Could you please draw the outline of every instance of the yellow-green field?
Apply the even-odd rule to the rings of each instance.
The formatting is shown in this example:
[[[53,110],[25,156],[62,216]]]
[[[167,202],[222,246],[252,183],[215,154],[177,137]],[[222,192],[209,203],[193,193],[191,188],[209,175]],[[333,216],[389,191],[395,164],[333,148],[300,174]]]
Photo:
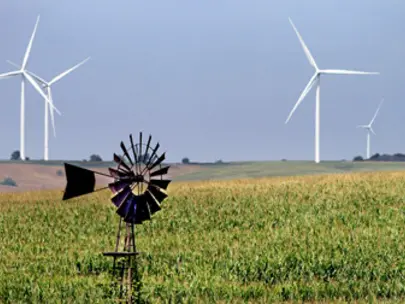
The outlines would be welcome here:
[[[151,303],[166,302],[251,302],[268,303],[280,301],[347,301],[352,300],[405,302],[405,173],[386,172],[242,180],[237,181],[175,183],[168,188],[170,196],[163,204],[163,209],[154,216],[152,221],[137,227],[137,247],[145,253],[140,259],[140,270],[142,277],[141,297]],[[0,303],[113,303],[108,271],[112,265],[111,259],[102,256],[102,251],[112,251],[119,217],[109,199],[108,191],[69,201],[61,201],[61,191],[0,194]]]

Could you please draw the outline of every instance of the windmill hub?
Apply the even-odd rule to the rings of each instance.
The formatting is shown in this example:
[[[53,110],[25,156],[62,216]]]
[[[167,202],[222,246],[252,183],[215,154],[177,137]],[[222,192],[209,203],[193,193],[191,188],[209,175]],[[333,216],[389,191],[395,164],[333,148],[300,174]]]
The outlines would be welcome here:
[[[133,175],[135,176],[131,176],[130,179],[131,183],[141,183],[145,182],[145,179],[143,175]]]

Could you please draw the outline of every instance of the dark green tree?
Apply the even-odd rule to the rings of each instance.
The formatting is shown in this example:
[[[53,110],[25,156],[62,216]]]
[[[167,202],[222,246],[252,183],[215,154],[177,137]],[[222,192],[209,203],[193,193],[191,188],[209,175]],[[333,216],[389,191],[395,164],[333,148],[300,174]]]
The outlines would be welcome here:
[[[363,161],[364,160],[362,156],[357,156],[353,158],[353,161]]]
[[[20,152],[21,151],[17,150],[13,152],[12,153],[10,159],[13,160],[19,160],[21,159]]]
[[[99,155],[95,154],[92,154],[90,157],[90,161],[93,162],[101,162],[102,160],[102,159]]]

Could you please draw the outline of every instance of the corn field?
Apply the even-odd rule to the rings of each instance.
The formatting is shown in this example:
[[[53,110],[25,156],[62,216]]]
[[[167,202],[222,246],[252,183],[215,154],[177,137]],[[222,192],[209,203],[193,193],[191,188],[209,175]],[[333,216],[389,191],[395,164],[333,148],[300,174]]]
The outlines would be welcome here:
[[[149,303],[208,303],[339,302],[355,301],[359,303],[380,302],[400,303],[405,301],[405,173],[383,172],[299,177],[250,179],[214,182],[177,182],[169,187],[169,198],[163,202],[161,211],[155,214],[151,221],[136,227],[137,249],[142,252],[138,259],[140,278],[139,300]],[[68,201],[61,201],[62,191],[7,193],[0,194],[0,303],[116,303],[116,294],[111,285],[112,260],[103,256],[101,252],[113,250],[119,217],[107,191]]]

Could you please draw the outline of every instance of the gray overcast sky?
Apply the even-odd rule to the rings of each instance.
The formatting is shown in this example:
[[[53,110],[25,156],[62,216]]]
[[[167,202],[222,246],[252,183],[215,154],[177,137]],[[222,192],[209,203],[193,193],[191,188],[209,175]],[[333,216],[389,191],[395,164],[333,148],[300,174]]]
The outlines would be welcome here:
[[[386,100],[374,125],[375,134],[371,142],[372,152],[405,152],[404,90],[403,75],[405,70],[404,1],[360,0],[308,1],[227,0],[179,1],[92,1],[10,0],[0,2],[0,73],[12,70],[6,59],[20,63],[38,14],[41,18],[27,68],[48,80],[87,57],[92,56],[91,60],[55,85],[53,89],[54,101],[63,116],[56,116],[57,138],[50,137],[50,159],[87,159],[91,153],[98,153],[105,159],[112,159],[112,152],[119,152],[119,141],[128,141],[128,133],[136,134],[141,130],[159,140],[170,161],[178,161],[185,156],[198,161],[245,160],[314,159],[314,116],[315,90],[311,91],[287,125],[284,121],[313,73],[296,36],[288,21],[291,17],[321,68],[356,69],[381,72],[380,76],[327,76],[322,79],[321,94],[321,160],[351,158],[358,154],[365,155],[366,141],[365,131],[355,126],[369,122],[382,96]],[[19,149],[19,131],[20,91],[18,79],[0,80],[0,98],[2,105],[0,116],[0,158],[7,159],[13,150]],[[26,154],[35,159],[43,157],[43,123],[44,102],[29,84],[26,93]]]

